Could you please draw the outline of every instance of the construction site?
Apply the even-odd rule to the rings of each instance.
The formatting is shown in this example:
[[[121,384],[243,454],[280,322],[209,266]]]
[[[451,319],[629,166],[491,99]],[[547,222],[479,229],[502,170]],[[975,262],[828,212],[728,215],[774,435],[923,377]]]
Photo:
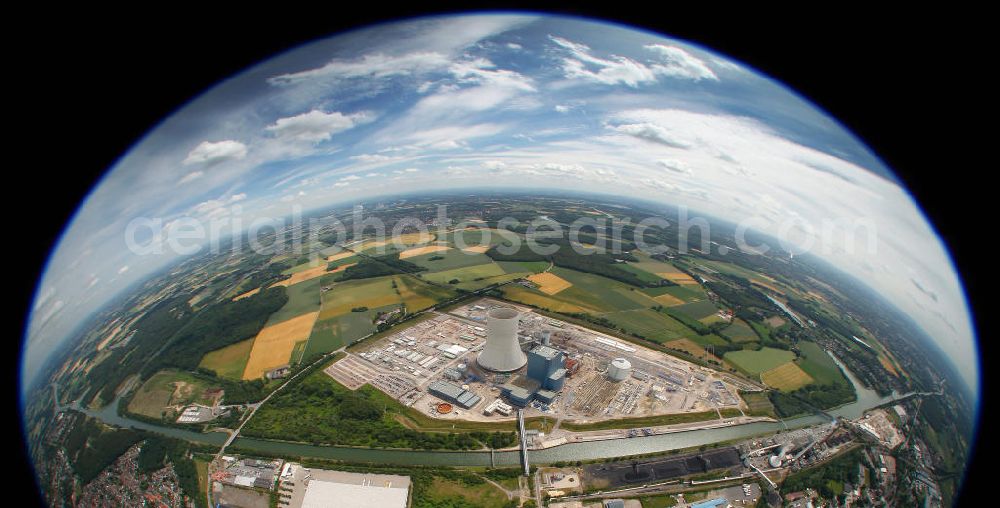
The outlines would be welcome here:
[[[402,403],[435,418],[480,421],[514,420],[516,409],[524,409],[525,417],[546,416],[582,424],[617,418],[644,417],[740,408],[743,403],[729,376],[599,332],[535,313],[532,309],[489,299],[482,299],[402,329],[344,357],[324,370],[327,374],[351,390],[369,383]]]

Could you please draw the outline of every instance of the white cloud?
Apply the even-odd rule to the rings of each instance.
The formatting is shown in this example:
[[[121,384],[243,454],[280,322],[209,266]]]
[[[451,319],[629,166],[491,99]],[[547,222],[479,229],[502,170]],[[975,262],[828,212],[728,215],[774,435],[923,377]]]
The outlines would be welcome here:
[[[506,165],[503,161],[493,160],[485,161],[480,165],[485,168],[491,170],[499,170],[503,169]]]
[[[616,125],[608,125],[610,129],[642,139],[658,143],[675,148],[688,148],[691,146],[689,141],[684,139],[685,135],[682,130],[674,130],[654,123],[646,122],[635,123]]]
[[[214,142],[204,141],[190,151],[182,163],[183,165],[199,164],[214,165],[229,160],[234,160],[243,159],[247,154],[247,147],[243,143],[232,140],[223,140],[225,141]]]
[[[203,176],[205,172],[198,170],[200,171],[194,171],[189,173],[183,177],[179,180],[178,184],[182,185],[188,183],[197,179]]]
[[[656,82],[660,76],[698,81],[703,80],[718,81],[718,77],[703,61],[680,47],[671,45],[653,44],[644,47],[656,54],[659,59],[648,64],[623,56],[611,55],[607,58],[596,57],[589,46],[551,35],[550,39],[570,55],[562,59],[562,67],[565,77],[572,79],[578,79],[607,85],[622,84],[634,88],[640,85]]]
[[[690,79],[696,81],[704,79],[718,81],[716,74],[701,60],[680,47],[660,44],[653,44],[645,46],[645,48],[658,54],[661,58],[661,63],[652,64],[651,68],[656,74],[672,77]]]
[[[555,111],[559,113],[566,113],[570,111],[571,110],[570,106],[564,105],[556,105],[554,108]]]
[[[661,159],[657,161],[659,165],[669,170],[674,172],[688,175],[692,175],[692,170],[687,164],[682,161],[674,159]]]
[[[345,115],[339,112],[326,113],[317,109],[295,116],[277,119],[274,124],[268,126],[266,130],[272,133],[279,139],[316,143],[329,140],[333,134],[347,130],[358,124],[371,119],[368,113],[358,113],[350,115]]]
[[[121,275],[125,273],[130,269],[129,265],[124,265],[116,272],[120,275]]]
[[[413,52],[401,55],[369,54],[355,60],[333,60],[318,68],[271,77],[267,81],[273,85],[289,85],[309,80],[320,79],[331,81],[359,78],[378,79],[394,76],[420,74],[442,69],[448,66],[450,62],[446,55],[435,52]]]
[[[348,182],[337,182],[333,184],[332,187],[345,187],[350,185],[350,183]]]
[[[613,55],[608,59],[604,59],[593,56],[588,46],[570,41],[559,37],[550,36],[550,40],[569,52],[571,56],[563,59],[562,64],[564,75],[571,79],[580,79],[607,85],[622,84],[632,87],[656,81],[656,75],[651,69],[641,63],[625,57]],[[588,65],[596,70],[587,69]]]
[[[340,179],[339,181],[350,181],[359,180],[362,178],[356,175],[349,175]]]
[[[517,51],[518,51],[524,48],[519,44],[515,43],[507,43],[506,46],[509,49]]]
[[[216,218],[226,214],[227,212],[226,206],[246,199],[247,195],[243,192],[238,194],[234,194],[228,197],[222,197],[218,199],[211,199],[203,201],[193,206],[188,213],[193,216],[210,219]]]
[[[401,159],[403,157],[395,156],[389,156],[381,154],[358,154],[360,155],[351,156],[349,159],[358,161],[363,163],[367,163],[388,162]]]

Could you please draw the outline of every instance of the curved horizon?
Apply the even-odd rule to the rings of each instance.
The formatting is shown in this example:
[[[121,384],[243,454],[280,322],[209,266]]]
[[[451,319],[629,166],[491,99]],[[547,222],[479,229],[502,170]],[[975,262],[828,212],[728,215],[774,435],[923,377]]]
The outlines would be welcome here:
[[[734,223],[750,220],[752,229],[773,237],[799,232],[802,239],[815,237],[825,221],[865,222],[878,232],[875,245],[866,244],[866,236],[835,238],[827,252],[810,252],[867,285],[916,322],[945,353],[978,399],[980,387],[975,334],[962,285],[946,248],[908,192],[871,150],[829,115],[785,87],[741,63],[687,42],[608,23],[562,16],[481,14],[431,17],[374,25],[307,44],[258,64],[222,82],[179,109],[144,136],[97,183],[72,218],[49,257],[32,304],[22,365],[22,389],[53,353],[67,347],[75,327],[130,287],[185,256],[175,253],[137,255],[126,246],[127,232],[137,219],[158,219],[167,233],[191,220],[204,224],[227,218],[286,217],[296,206],[308,210],[369,201],[393,194],[470,188],[558,189],[644,199],[701,211]],[[168,240],[165,235],[140,238],[158,245]]]

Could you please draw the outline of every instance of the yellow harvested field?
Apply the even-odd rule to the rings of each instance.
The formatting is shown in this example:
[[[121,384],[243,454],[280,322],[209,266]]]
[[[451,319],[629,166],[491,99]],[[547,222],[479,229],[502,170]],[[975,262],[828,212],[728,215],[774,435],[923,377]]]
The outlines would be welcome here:
[[[663,305],[668,307],[685,304],[685,302],[679,298],[669,294],[665,294],[652,298]]]
[[[667,342],[662,345],[672,349],[683,351],[699,359],[710,359],[720,363],[721,364],[722,360],[714,355],[708,353],[703,347],[691,340],[686,338],[676,340]]]
[[[681,272],[660,272],[655,274],[656,275],[680,285],[693,285],[698,283],[691,276],[685,273]]]
[[[425,246],[408,249],[400,253],[399,258],[401,259],[405,259],[425,254],[445,251],[450,249],[450,247],[443,245],[428,245]]]
[[[233,301],[241,300],[241,299],[249,297],[259,293],[259,292],[261,288],[259,287],[254,289],[253,289],[242,294],[238,295],[233,298]]]
[[[347,258],[355,255],[355,252],[345,251],[327,257],[327,262],[332,262]]]
[[[489,245],[480,245],[476,246],[472,246],[461,249],[463,252],[470,253],[477,253],[482,254],[489,250],[492,247]]]
[[[353,263],[337,266],[334,270],[326,271],[326,266],[322,265],[295,273],[289,278],[276,283],[271,286],[284,286],[286,287],[315,278],[328,273],[336,273],[356,264],[357,263]]]
[[[771,284],[755,280],[752,280],[751,283],[752,285],[756,285],[770,290],[783,296],[785,295],[785,292],[777,287],[773,284]]]
[[[96,348],[97,352],[103,350],[106,346],[112,339],[116,337],[121,330],[123,325],[119,324],[118,326],[111,331],[97,344]]]
[[[378,240],[370,238],[363,241],[361,244],[350,247],[355,251],[362,251],[379,248],[389,245],[401,246],[427,243],[435,239],[435,236],[429,233],[425,234],[419,233],[407,233],[396,236],[392,236],[382,240]]]
[[[774,328],[777,328],[785,324],[787,322],[779,316],[775,315],[768,318],[765,321],[768,325]]]
[[[344,303],[335,304],[328,305],[324,304],[320,318],[323,321],[351,312],[353,308],[365,306],[372,309],[400,303],[401,298],[397,293],[380,295],[373,297],[356,300],[351,300]]]
[[[895,377],[899,377],[899,373],[896,370],[894,366],[885,355],[879,355],[878,360],[885,370]]]
[[[599,312],[597,310],[550,298],[546,295],[542,295],[520,285],[512,284],[504,289],[505,297],[516,302],[524,303],[554,312],[573,313],[586,313]]]
[[[308,339],[319,312],[311,312],[262,329],[255,338],[242,378],[248,380],[260,378],[269,370],[288,364],[296,342]]]
[[[550,272],[546,272],[532,275],[526,278],[539,286],[539,290],[549,295],[554,295],[572,286],[572,283]]]
[[[428,233],[407,233],[394,238],[393,239],[394,243],[411,244],[427,243],[431,241],[435,238],[435,235]]]
[[[812,382],[813,378],[806,373],[796,364],[790,361],[770,370],[761,373],[761,381],[773,388],[784,391],[793,391]]]

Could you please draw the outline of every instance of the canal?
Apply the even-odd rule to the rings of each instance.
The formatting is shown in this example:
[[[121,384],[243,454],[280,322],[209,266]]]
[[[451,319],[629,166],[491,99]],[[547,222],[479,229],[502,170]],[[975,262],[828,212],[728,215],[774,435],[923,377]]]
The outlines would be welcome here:
[[[656,453],[769,434],[785,429],[791,429],[820,424],[829,421],[824,415],[811,415],[785,420],[781,422],[761,422],[716,428],[693,430],[630,438],[565,444],[542,450],[529,451],[530,463],[550,463],[558,461],[590,460],[631,455]],[[409,465],[487,466],[491,464],[490,452],[477,451],[445,451],[399,450],[330,446],[285,442],[240,437],[231,445],[239,449],[285,456],[301,456],[357,462],[386,463]],[[193,442],[221,446],[229,436],[224,432],[201,433],[151,424],[119,416],[116,410],[117,400],[100,410],[83,409],[74,403],[73,408],[115,426],[139,429]],[[853,402],[827,412],[834,417],[851,419],[860,417],[866,410],[892,401],[900,397],[895,394],[881,398],[875,391],[865,388],[853,374],[837,358],[833,357],[854,387],[858,398]],[[494,453],[495,465],[514,466],[520,464],[519,452],[515,451]]]

